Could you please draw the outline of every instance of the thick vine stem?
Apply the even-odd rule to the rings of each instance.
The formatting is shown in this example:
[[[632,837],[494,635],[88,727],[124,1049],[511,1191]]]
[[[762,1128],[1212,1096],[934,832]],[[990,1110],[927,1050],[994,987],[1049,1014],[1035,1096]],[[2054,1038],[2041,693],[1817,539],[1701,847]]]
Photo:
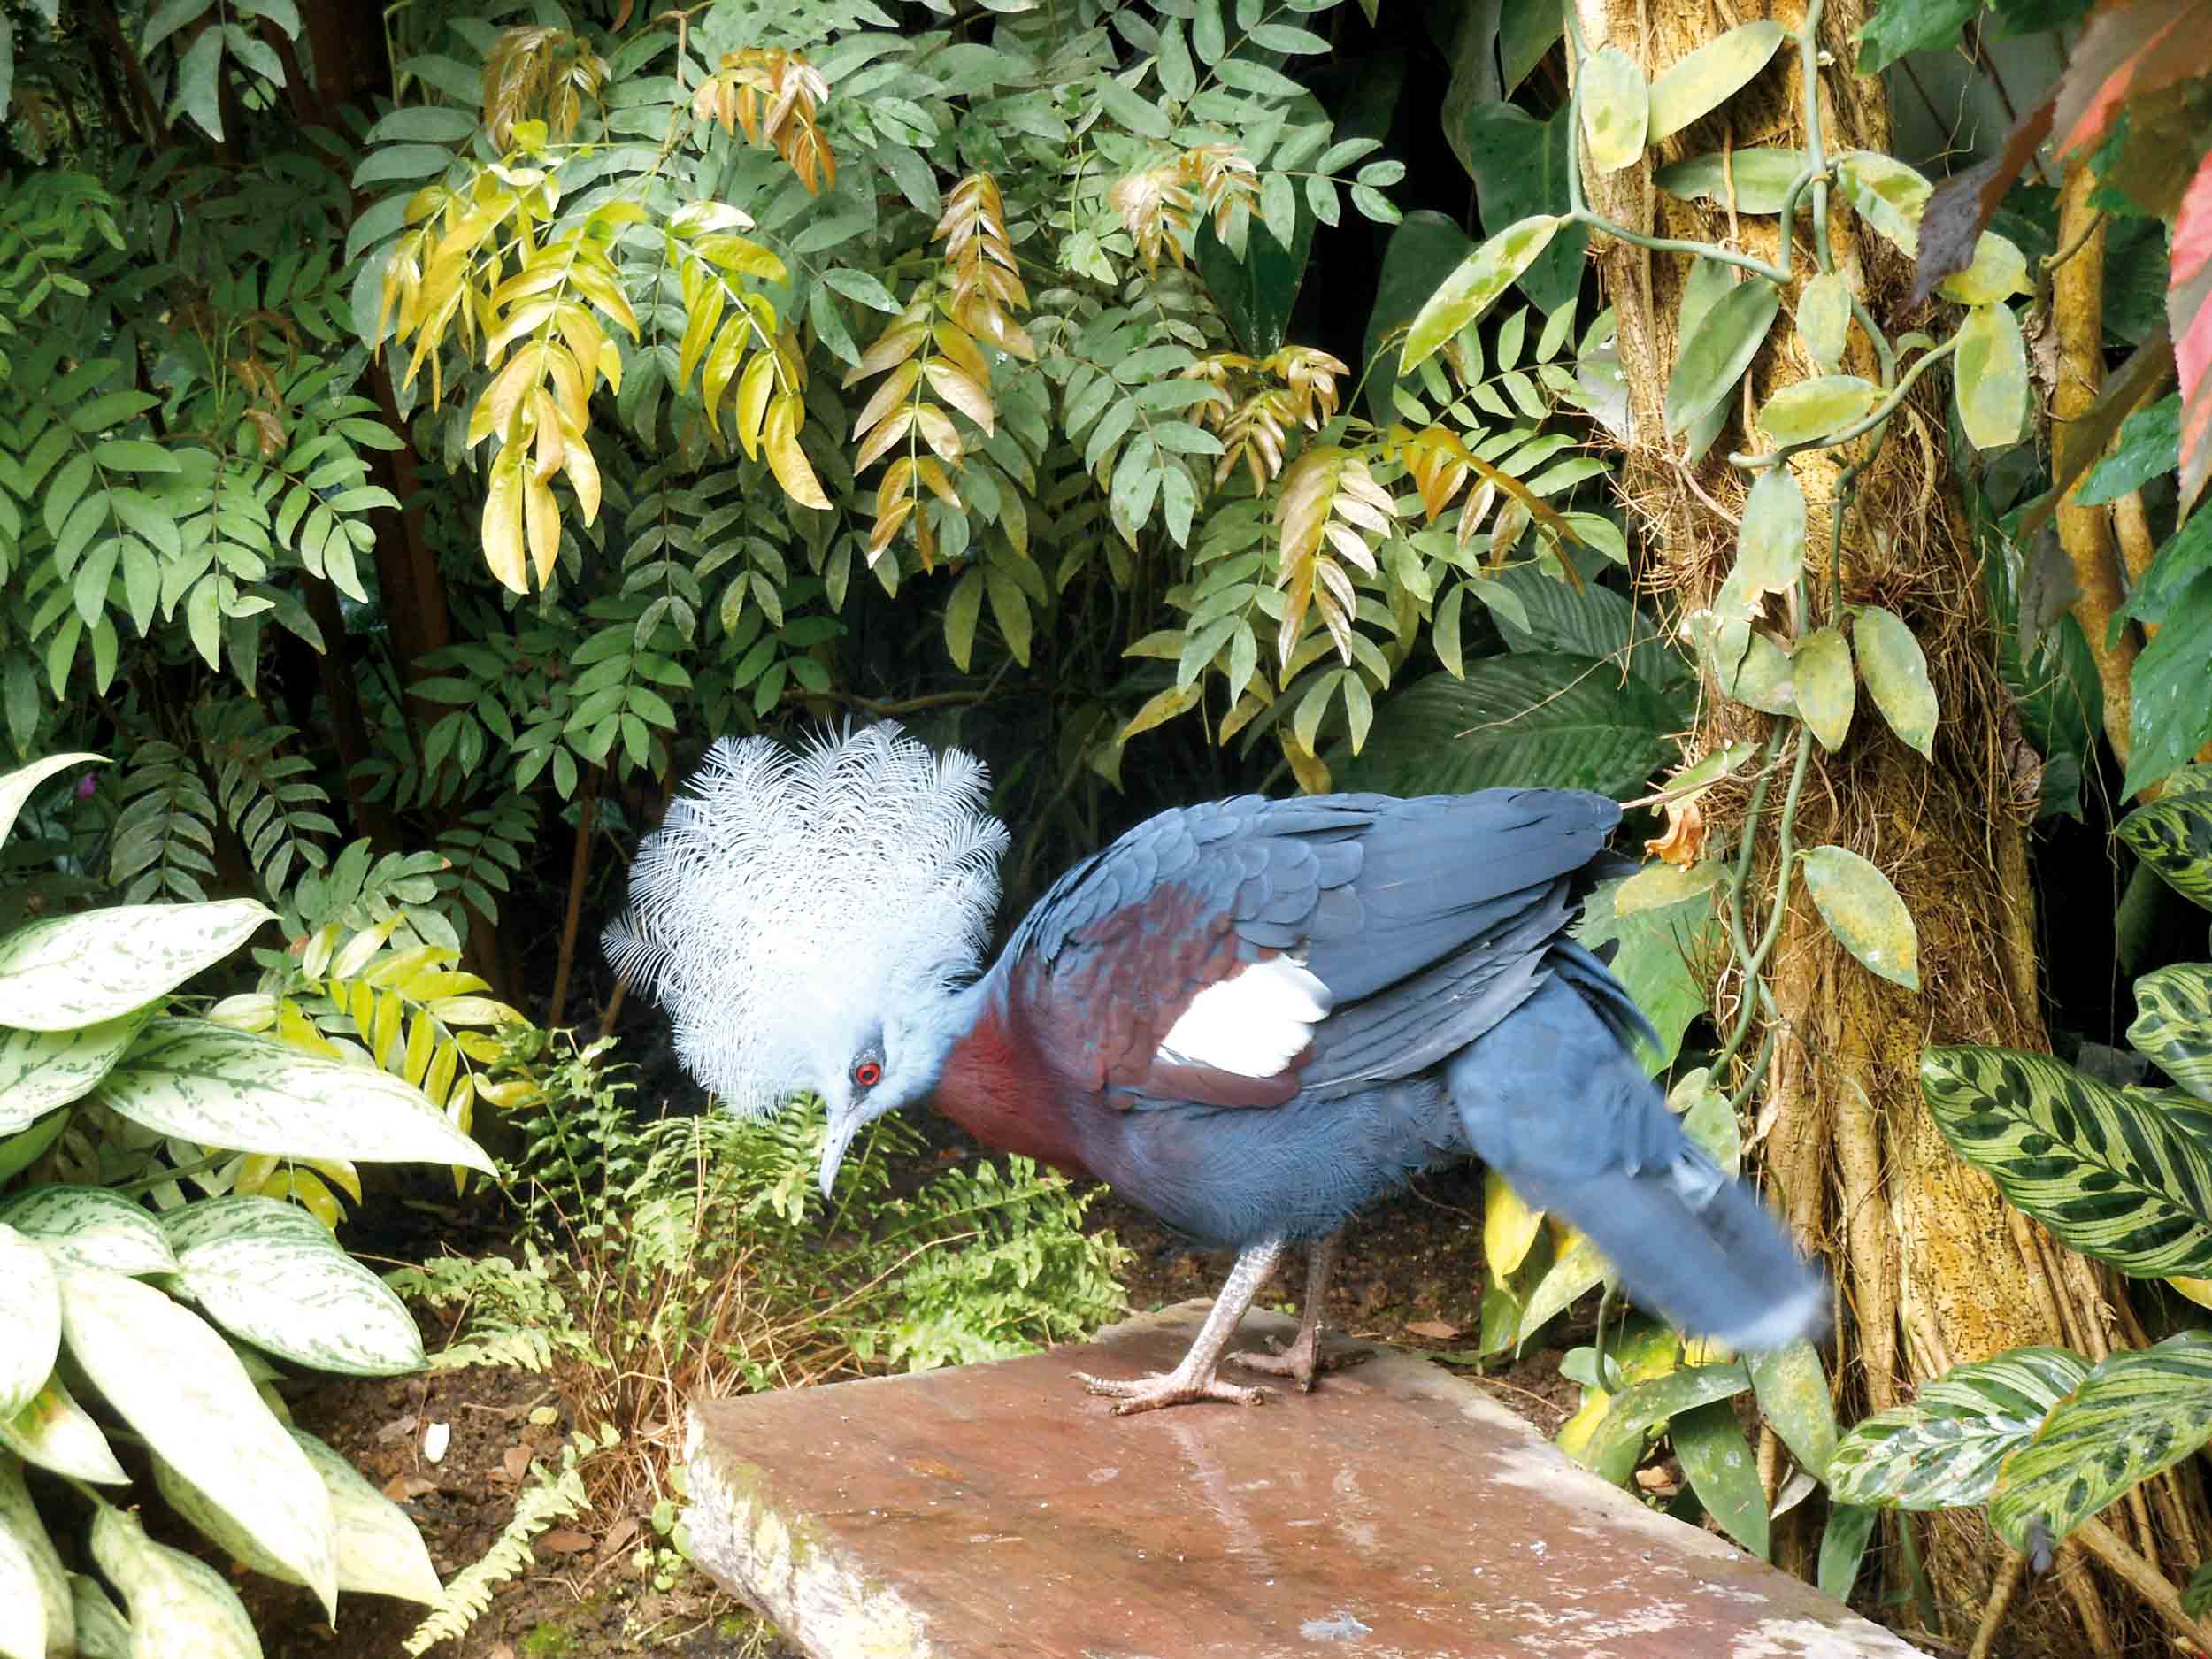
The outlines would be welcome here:
[[[1972,1642],[1966,1659],[1990,1659],[1993,1643],[2023,1574],[2026,1558],[2021,1552],[2014,1551],[2009,1554],[2000,1569]]]
[[[1731,895],[1732,938],[1747,985],[1734,1030],[1712,1064],[1716,1075],[1736,1056],[1745,1041],[1760,999],[1756,992],[1763,989],[1759,978],[1778,938],[1788,907],[1790,871],[1794,851],[1794,823],[1813,744],[1800,726],[1796,759],[1777,826],[1777,872],[1772,908],[1757,945],[1747,949],[1740,908],[1740,889]],[[1747,849],[1756,819],[1755,815],[1747,820],[1746,844]]]
[[[2057,339],[2058,375],[2051,400],[2055,449],[2064,449],[2067,426],[2086,416],[2098,400],[2102,383],[2104,226],[2101,211],[2090,205],[2097,178],[2083,157],[2066,165],[2060,195],[2058,241],[2079,250],[2053,269],[2053,323]],[[2124,600],[2111,517],[2107,506],[2080,506],[2069,498],[2055,510],[2057,534],[2069,559],[2078,594],[2072,608],[2096,664],[2102,690],[2105,734],[2124,766],[2131,752],[2131,673],[2139,646],[2134,627],[2125,624],[2114,634],[2111,625]]]

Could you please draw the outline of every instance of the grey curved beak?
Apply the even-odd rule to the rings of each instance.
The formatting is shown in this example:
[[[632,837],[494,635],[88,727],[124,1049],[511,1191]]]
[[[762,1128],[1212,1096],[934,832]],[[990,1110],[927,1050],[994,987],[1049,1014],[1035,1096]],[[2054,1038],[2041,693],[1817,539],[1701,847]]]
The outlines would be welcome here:
[[[819,1181],[820,1191],[826,1201],[832,1197],[838,1171],[852,1141],[864,1124],[849,1103],[840,1103],[831,1108],[828,1118],[828,1131],[822,1152]]]

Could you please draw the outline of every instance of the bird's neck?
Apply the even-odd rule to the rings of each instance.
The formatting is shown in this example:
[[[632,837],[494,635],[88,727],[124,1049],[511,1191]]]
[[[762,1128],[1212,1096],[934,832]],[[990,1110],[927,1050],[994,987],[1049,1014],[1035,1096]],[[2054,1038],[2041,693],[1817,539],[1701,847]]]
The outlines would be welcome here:
[[[992,1149],[1025,1156],[1075,1176],[1092,1175],[1078,1126],[1067,1110],[1065,1092],[1057,1086],[1033,1039],[1010,1014],[1001,971],[993,971],[956,995],[958,1033],[948,1051],[933,1097],[934,1107]]]

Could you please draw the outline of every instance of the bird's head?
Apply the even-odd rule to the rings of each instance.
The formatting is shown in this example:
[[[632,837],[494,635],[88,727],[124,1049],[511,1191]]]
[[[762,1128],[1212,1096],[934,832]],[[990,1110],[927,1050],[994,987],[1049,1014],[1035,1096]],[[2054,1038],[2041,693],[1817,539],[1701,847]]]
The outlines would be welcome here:
[[[830,1109],[821,1179],[826,1194],[851,1139],[879,1116],[930,1095],[953,1040],[954,993],[975,974],[997,895],[996,861],[1008,841],[1005,828],[984,810],[988,780],[980,763],[957,749],[938,756],[888,723],[826,736],[799,750],[764,738],[717,743],[632,864],[630,913],[607,930],[606,945],[617,966],[657,997],[672,1015],[679,1054],[689,1072],[741,1115],[767,1113],[799,1094],[816,1093]]]

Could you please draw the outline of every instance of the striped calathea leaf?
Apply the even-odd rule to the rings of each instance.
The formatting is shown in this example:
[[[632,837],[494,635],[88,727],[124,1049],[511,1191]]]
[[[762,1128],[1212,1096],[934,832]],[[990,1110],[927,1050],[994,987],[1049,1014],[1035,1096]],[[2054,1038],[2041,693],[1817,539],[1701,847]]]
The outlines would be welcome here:
[[[2212,965],[2197,964],[2168,967],[2138,979],[2134,987],[2139,1014],[2126,1033],[2131,1044],[2161,1068],[2174,1083],[2201,1101],[2212,1103]]]
[[[2205,908],[2212,909],[2212,787],[2198,787],[2193,781],[2180,790],[2169,788],[2159,800],[2135,809],[2117,825],[2115,833],[2171,886]]]
[[[1921,1065],[1923,1091],[1939,1130],[1959,1155],[1990,1175],[2009,1200],[2076,1248],[2137,1276],[2212,1274],[2212,1147],[2196,1118],[2203,1109],[2187,1096],[2112,1089],[2046,1056],[1990,1048],[1940,1047],[1928,1049]]]
[[[1840,1439],[1827,1467],[1831,1494],[1838,1502],[1916,1509],[1971,1507],[1988,1498],[2005,1458],[2029,1442],[2053,1407],[2090,1373],[2087,1363],[2073,1353],[2055,1348],[2024,1348],[1955,1369],[1922,1386],[1913,1402],[1869,1417]]]
[[[2039,1531],[2055,1541],[2151,1476],[2189,1456],[2212,1439],[2212,1333],[2191,1331],[2154,1346],[2112,1354],[2053,1406],[2029,1441],[2006,1459],[1989,1502],[1991,1524],[2015,1548],[2024,1548]]]

